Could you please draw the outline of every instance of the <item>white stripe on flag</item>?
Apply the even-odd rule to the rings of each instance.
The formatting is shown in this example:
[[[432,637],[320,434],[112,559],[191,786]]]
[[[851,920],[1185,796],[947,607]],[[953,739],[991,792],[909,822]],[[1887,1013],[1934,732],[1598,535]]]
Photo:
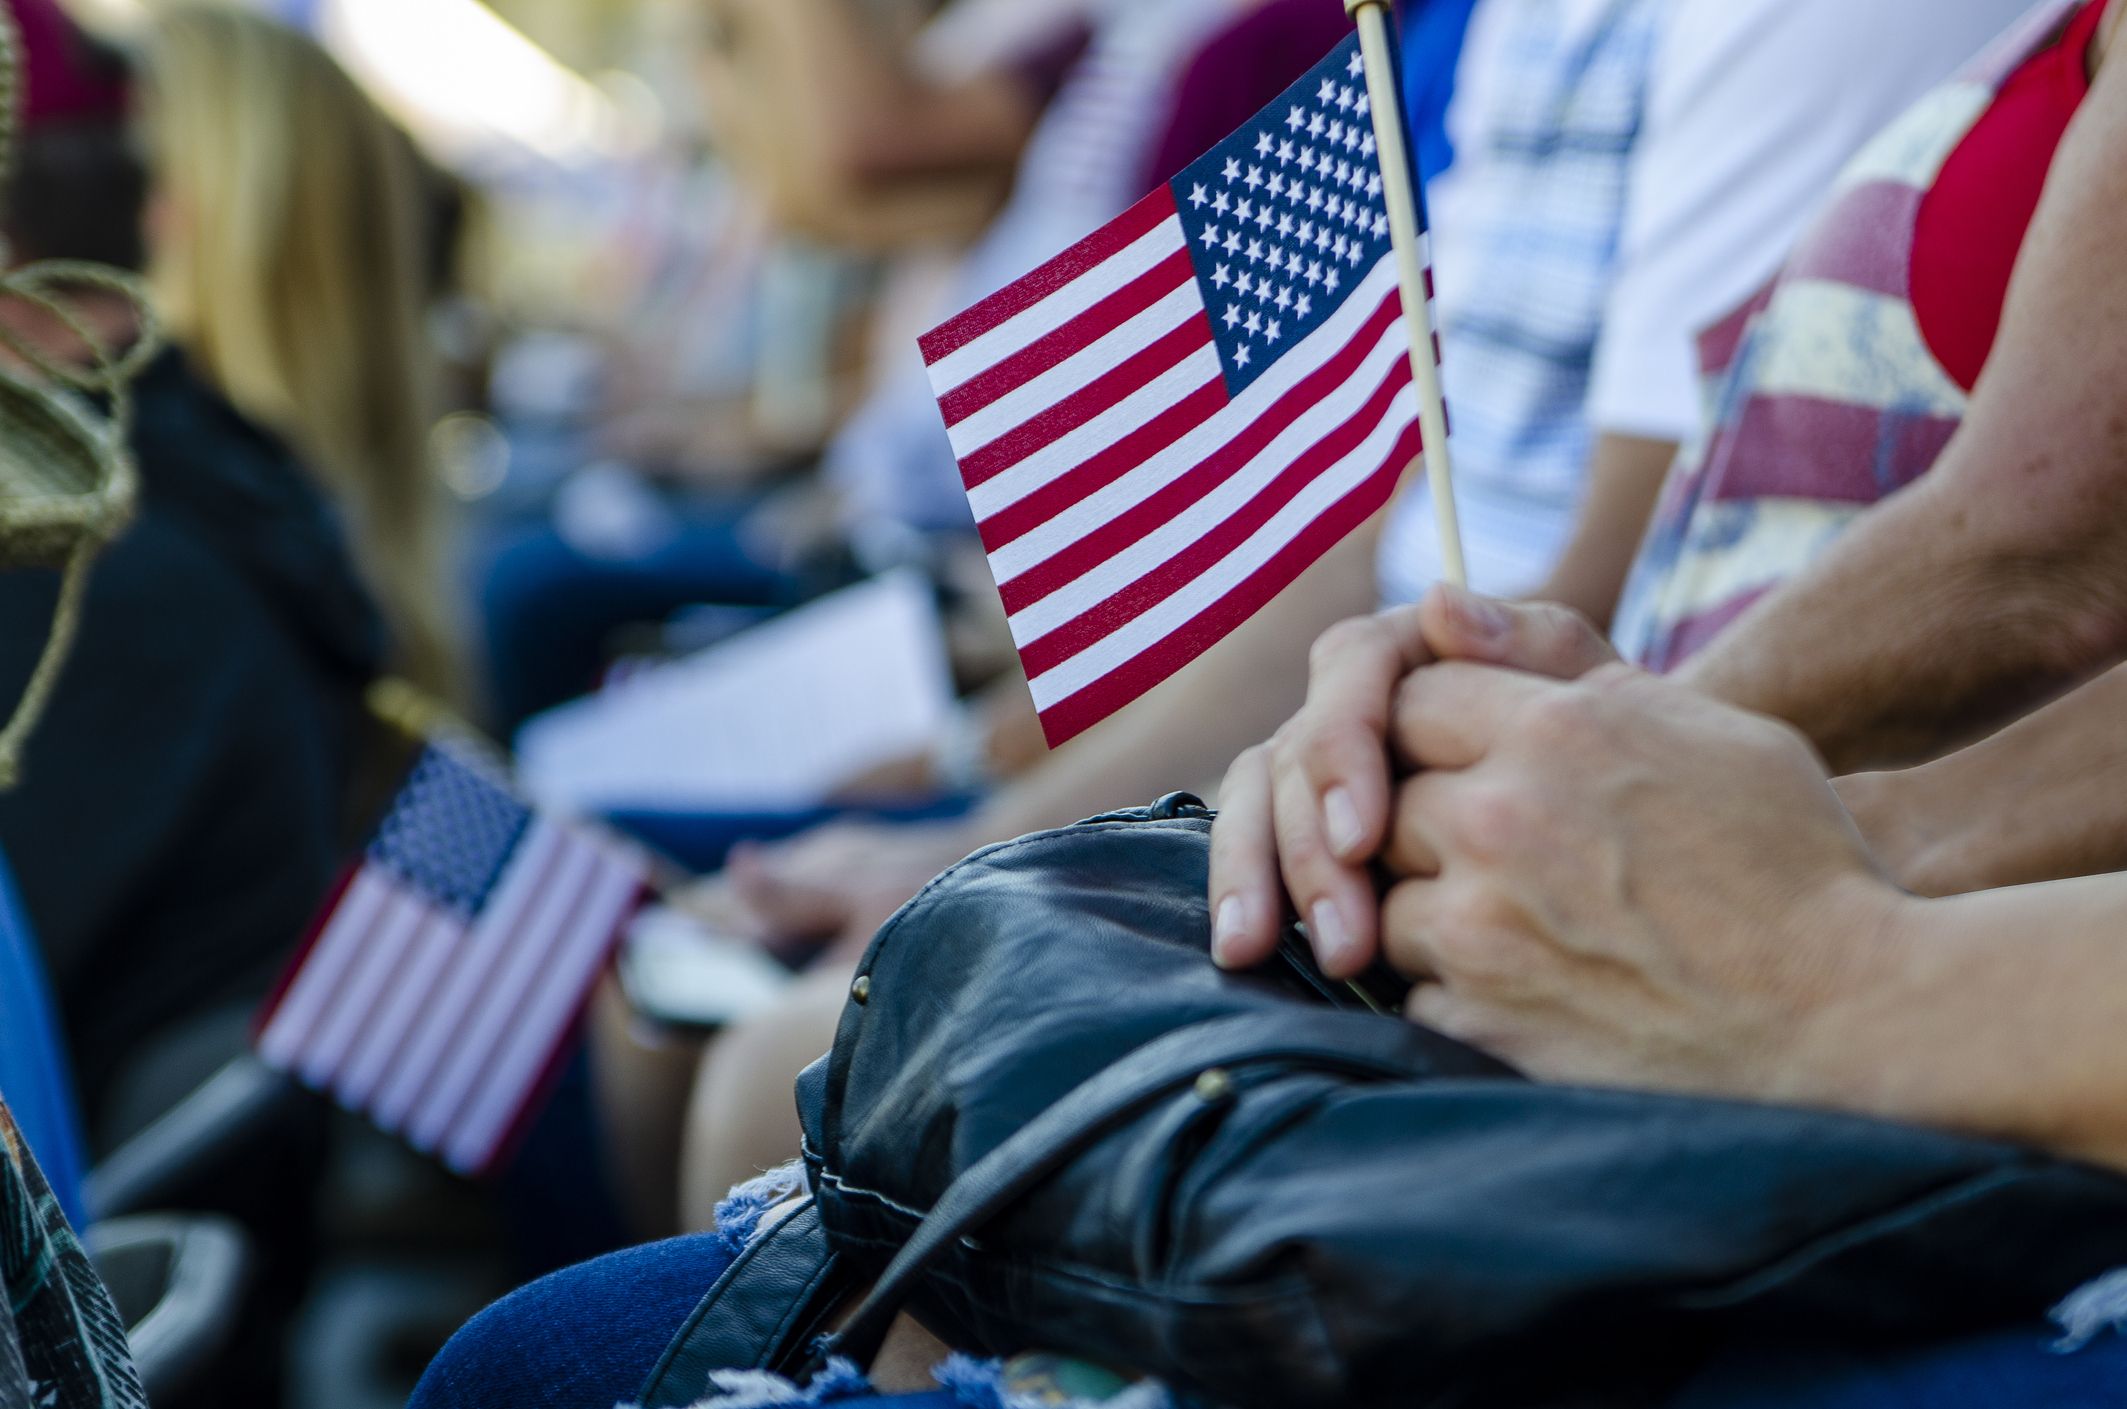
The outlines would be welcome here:
[[[931,383],[941,397],[1088,309],[1186,247],[1179,217],[1171,216],[1132,243],[1036,303],[930,365]]]
[[[948,429],[955,456],[964,458],[1067,399],[1204,311],[1204,305],[1192,275],[1183,275],[1183,281],[1147,308],[1074,354],[1019,385]]]
[[[437,1150],[449,1135],[497,1046],[504,1040],[507,1025],[530,991],[555,944],[555,913],[570,910],[594,877],[595,853],[570,837],[556,865],[548,874],[527,925],[510,937],[500,964],[472,1010],[472,1022],[418,1108],[409,1129],[409,1141],[424,1154]]]
[[[318,934],[259,1041],[261,1059],[277,1070],[292,1071],[304,1048],[338,992],[347,973],[363,952],[363,941],[392,893],[375,871],[365,865],[352,876],[329,920]]]
[[[599,872],[564,930],[561,944],[542,968],[541,982],[531,994],[527,1008],[509,1028],[504,1043],[475,1089],[475,1103],[461,1116],[444,1152],[447,1163],[464,1172],[477,1172],[489,1164],[543,1073],[555,1047],[580,1007],[606,957],[624,911],[641,885],[635,869],[609,856],[599,856]]]
[[[389,895],[376,924],[364,935],[349,938],[362,947],[354,968],[333,997],[333,1009],[310,1040],[298,1070],[307,1084],[326,1090],[361,1033],[370,1012],[394,975],[402,951],[431,913],[427,904],[386,871],[381,874]]]
[[[1387,414],[1364,443],[1315,480],[1230,555],[1170,597],[1076,655],[1030,682],[1038,710],[1045,710],[1124,665],[1177,630],[1234,589],[1311,523],[1382,467],[1395,442],[1417,418],[1416,387],[1406,386],[1398,393]]]
[[[1360,413],[1391,377],[1407,376],[1408,336],[1399,322],[1384,330],[1352,375],[1327,395],[1311,404],[1250,460],[1189,509],[1048,596],[1030,604],[1009,618],[1015,641],[1025,644],[1068,622],[1157,567],[1235,514],[1291,465]],[[1143,502],[1171,477],[1171,466],[1149,465],[1144,481],[1133,484],[1135,473],[1003,547],[991,558],[998,578],[1005,582],[1079,541],[1102,524]],[[1206,446],[1191,463],[1200,465],[1215,449]]]
[[[366,1024],[333,1089],[350,1109],[368,1111],[377,1090],[424,1000],[429,996],[442,969],[464,941],[470,922],[463,916],[440,908],[433,909],[392,977],[391,989]]]
[[[395,1062],[371,1113],[381,1129],[400,1134],[417,1103],[432,1086],[512,940],[541,894],[546,873],[565,835],[556,827],[539,819],[528,828],[469,933],[457,948],[456,959],[431,1003],[423,1010],[413,1039]]]

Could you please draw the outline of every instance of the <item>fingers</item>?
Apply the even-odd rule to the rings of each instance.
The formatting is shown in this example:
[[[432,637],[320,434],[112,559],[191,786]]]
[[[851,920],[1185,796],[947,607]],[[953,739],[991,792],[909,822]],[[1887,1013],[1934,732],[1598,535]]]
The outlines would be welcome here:
[[[1517,671],[1459,662],[1446,662],[1408,675],[1397,690],[1389,739],[1398,760],[1408,769],[1463,769],[1479,763],[1511,732],[1512,722],[1520,712],[1569,688],[1556,681]]]
[[[1311,805],[1320,811],[1322,834],[1332,856],[1347,865],[1359,865],[1376,853],[1385,835],[1390,789],[1386,742],[1391,700],[1399,679],[1431,661],[1416,609],[1404,609],[1341,623],[1320,637],[1310,652],[1310,679],[1306,705],[1278,742],[1273,754],[1275,770],[1298,769],[1307,781]]]
[[[832,889],[808,882],[780,851],[751,847],[733,850],[725,874],[739,900],[758,918],[761,931],[772,940],[805,941],[821,939],[837,933],[846,922],[846,903]]]
[[[1463,775],[1455,772],[1430,771],[1415,775],[1399,787],[1394,805],[1389,841],[1381,859],[1386,869],[1394,876],[1405,878],[1429,878],[1440,874],[1448,847],[1444,818]]]
[[[1259,747],[1243,752],[1230,769],[1219,793],[1220,810],[1210,842],[1210,898],[1213,920],[1213,957],[1223,968],[1244,970],[1266,961],[1275,950],[1281,926],[1282,910],[1267,748]]]
[[[1619,658],[1605,637],[1583,616],[1569,608],[1548,602],[1506,603],[1443,584],[1430,592],[1417,609],[1426,643],[1439,658],[1474,661],[1570,681]]]
[[[1301,769],[1275,769],[1271,778],[1277,856],[1286,891],[1305,924],[1320,968],[1329,978],[1354,978],[1370,964],[1375,953],[1376,903],[1371,878],[1364,864],[1354,865],[1339,860],[1328,843],[1311,783]]]

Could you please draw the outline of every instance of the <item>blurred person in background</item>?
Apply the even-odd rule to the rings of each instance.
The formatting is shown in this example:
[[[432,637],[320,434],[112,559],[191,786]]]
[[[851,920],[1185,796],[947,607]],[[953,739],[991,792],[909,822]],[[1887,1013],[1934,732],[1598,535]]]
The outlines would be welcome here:
[[[234,407],[183,351],[159,356],[137,381],[131,447],[143,481],[139,517],[99,563],[88,588],[81,633],[16,790],[0,795],[0,842],[18,877],[27,916],[57,991],[88,1109],[107,1144],[241,1045],[243,1013],[269,983],[335,874],[356,754],[362,691],[384,662],[384,633],[328,498],[290,445]],[[48,0],[14,0],[26,46],[25,175],[9,206],[8,233],[18,258],[123,258],[141,218],[142,175],[133,155],[122,72],[91,50]],[[17,692],[30,673],[57,592],[53,574],[26,571],[0,578],[0,689]],[[110,1111],[121,1073],[164,1067],[141,1053],[221,1011],[233,1013],[202,1062],[149,1080],[162,1089],[124,1118]],[[134,338],[133,311],[119,299],[83,294],[84,321],[114,347]],[[18,332],[61,358],[85,355],[70,336],[22,304],[0,308]],[[222,160],[243,149],[220,136],[201,137]],[[48,129],[71,157],[57,160],[43,150]]]
[[[1976,51],[2022,10],[2021,0],[1900,1],[1859,10],[1832,2],[1482,0],[1471,17],[1447,121],[1457,165],[1430,193],[1447,391],[1455,410],[1458,489],[1473,580],[1497,593],[1562,593],[1606,618],[1657,486],[1701,418],[1693,338],[1771,278],[1846,159],[1905,104]],[[742,850],[703,907],[737,933],[839,942],[842,959],[820,967],[783,1011],[724,1035],[704,1066],[690,1137],[695,1210],[750,1169],[780,1160],[797,1135],[783,1087],[828,1041],[855,948],[927,879],[974,848],[1212,776],[1300,702],[1308,643],[1339,617],[1420,594],[1439,574],[1437,539],[1427,496],[1410,493],[1319,563],[1254,619],[1136,706],[994,792],[968,822],[914,828],[834,827],[771,850]]]
[[[153,25],[145,54],[152,185],[148,215],[149,273],[160,317],[197,368],[242,414],[289,442],[345,521],[349,539],[393,631],[393,667],[432,691],[452,694],[459,666],[442,568],[446,531],[425,445],[436,392],[424,322],[431,280],[424,170],[409,140],[319,45],[287,26],[231,8],[201,5],[170,10]]]
[[[497,531],[477,567],[493,713],[502,731],[593,687],[624,636],[696,605],[773,611],[851,580],[849,523],[813,477],[823,447],[874,383],[880,362],[902,356],[933,312],[958,254],[1005,206],[1024,146],[1085,39],[1077,7],[983,0],[943,5],[894,0],[718,0],[691,11],[699,86],[712,155],[688,229],[676,233],[684,268],[655,270],[641,285],[639,313],[618,321],[602,401],[572,469],[533,516]]]

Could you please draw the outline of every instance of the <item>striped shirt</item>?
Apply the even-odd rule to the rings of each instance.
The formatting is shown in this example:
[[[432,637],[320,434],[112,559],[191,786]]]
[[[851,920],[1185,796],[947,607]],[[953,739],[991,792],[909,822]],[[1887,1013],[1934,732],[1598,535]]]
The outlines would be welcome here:
[[[1960,425],[1969,397],[1928,347],[1912,302],[1909,270],[1922,199],[1949,158],[1991,106],[2003,82],[2057,33],[2074,0],[2047,0],[1962,74],[1925,96],[1862,151],[1842,174],[1822,215],[1771,288],[1707,335],[1703,348],[1709,382],[1717,388],[1714,423],[1673,472],[1629,583],[1613,634],[1622,653],[1650,669],[1667,671],[1681,664],[1763,596],[1804,569],[1863,512],[1930,469]]]

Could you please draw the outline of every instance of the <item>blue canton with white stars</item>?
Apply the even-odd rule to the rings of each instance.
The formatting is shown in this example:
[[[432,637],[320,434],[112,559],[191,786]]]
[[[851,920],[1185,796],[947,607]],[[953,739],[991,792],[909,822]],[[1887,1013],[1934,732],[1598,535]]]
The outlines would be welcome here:
[[[1230,394],[1236,395],[1323,323],[1390,248],[1389,227],[1363,66],[1354,34],[1274,103],[1171,182]]]
[[[423,752],[369,847],[368,860],[391,870],[436,903],[470,917],[480,909],[530,823],[532,814],[512,793],[498,769],[434,743]]]

